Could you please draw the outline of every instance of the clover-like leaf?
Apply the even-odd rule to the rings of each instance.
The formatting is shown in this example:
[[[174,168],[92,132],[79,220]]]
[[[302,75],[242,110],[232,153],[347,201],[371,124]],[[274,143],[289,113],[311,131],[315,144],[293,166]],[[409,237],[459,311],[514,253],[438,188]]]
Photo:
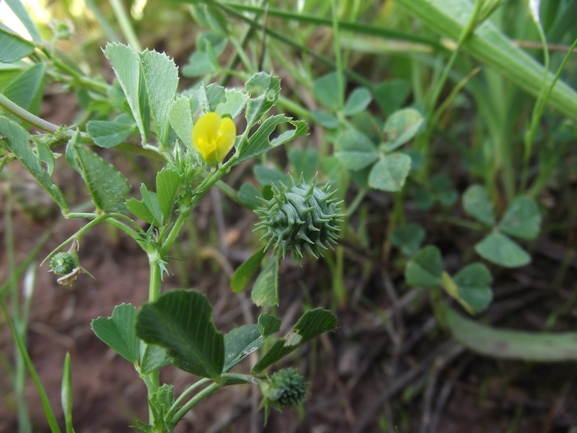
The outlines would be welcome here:
[[[372,96],[370,92],[367,88],[363,87],[356,87],[350,94],[347,99],[344,108],[343,106],[342,114],[346,116],[351,116],[360,112],[366,109],[372,100]]]
[[[140,342],[135,333],[136,313],[136,308],[130,304],[122,304],[115,307],[113,311],[112,316],[108,318],[102,317],[95,319],[91,322],[92,329],[99,339],[100,339],[124,358],[132,363],[136,363],[139,358],[139,352]]]
[[[319,335],[325,332],[335,329],[337,325],[336,316],[330,311],[319,308],[315,308],[306,312],[286,335],[274,344],[252,369],[252,374],[257,374],[295,350],[306,342]]]
[[[95,143],[99,146],[105,148],[111,148],[123,142],[132,134],[134,127],[132,123],[115,122],[98,120],[92,120],[87,123],[86,128],[87,132],[91,135]]]
[[[237,164],[267,151],[277,146],[301,136],[306,135],[308,128],[305,122],[292,119],[283,115],[277,115],[267,118],[245,143],[237,149],[239,155],[235,162]],[[288,124],[294,127],[288,130],[271,140],[270,136],[280,124]]]
[[[360,170],[375,162],[378,158],[377,148],[366,135],[354,129],[347,129],[340,134],[335,143],[335,155],[343,166],[350,170]]]
[[[299,149],[291,149],[288,153],[288,157],[295,170],[297,179],[302,174],[305,182],[310,182],[316,173],[320,158],[319,153],[314,149],[301,150]]]
[[[532,198],[525,196],[520,196],[513,200],[507,209],[503,217],[499,223],[499,227],[502,232],[514,236],[524,239],[535,239],[539,233],[541,222],[538,206]]]
[[[334,115],[323,110],[319,109],[312,109],[310,113],[314,122],[319,125],[325,128],[330,129],[335,129],[339,127],[340,122],[338,118]]]
[[[401,108],[411,91],[410,83],[407,80],[395,79],[393,80],[384,81],[375,87],[374,92],[375,100],[385,115],[389,115]]]
[[[512,268],[524,266],[530,263],[531,259],[530,255],[516,243],[508,237],[497,231],[493,231],[482,240],[475,245],[475,250],[480,256],[493,263],[505,267]]]
[[[144,93],[144,85],[141,81],[141,66],[139,53],[135,50],[128,46],[116,43],[108,43],[104,50],[104,53],[111,65],[122,88],[130,109],[140,132],[143,143],[147,141],[149,127],[148,123],[149,113],[149,109]]]
[[[125,205],[130,212],[137,217],[149,224],[153,224],[155,221],[154,217],[142,200],[138,200],[134,198],[129,198],[125,203]]]
[[[265,253],[263,249],[259,248],[255,253],[244,262],[237,269],[234,273],[231,279],[231,287],[235,293],[239,293],[243,290],[257,270],[261,262],[264,257]]]
[[[26,168],[30,173],[51,196],[61,209],[68,211],[68,206],[66,200],[62,192],[42,166],[40,157],[33,152],[30,143],[30,134],[15,122],[0,115],[0,135],[4,137],[4,141],[10,150]]]
[[[280,319],[272,315],[267,313],[262,313],[264,314],[259,315],[258,322],[261,328],[261,332],[264,338],[265,338],[280,330],[281,323]]]
[[[251,209],[254,209],[263,203],[257,198],[263,196],[257,187],[250,183],[244,183],[239,190],[237,194],[237,198],[239,202]]]
[[[278,256],[273,256],[263,268],[257,278],[252,289],[251,298],[254,303],[258,306],[273,306],[278,305],[278,282],[279,260]]]
[[[192,110],[195,115],[199,113],[201,114],[205,114],[209,112],[215,112],[218,105],[226,101],[225,88],[215,83],[207,85],[203,82],[200,82],[200,85],[191,92],[190,96],[192,104]]]
[[[141,374],[147,374],[171,363],[171,359],[163,348],[159,346],[155,345],[144,345],[144,351],[142,355],[140,369]]]
[[[219,66],[217,61],[215,64],[213,56],[209,52],[201,51],[196,51],[192,53],[189,59],[189,63],[182,68],[182,75],[186,77],[198,77],[207,74],[211,73],[217,70],[218,66]]]
[[[386,140],[384,147],[385,151],[389,152],[396,149],[411,139],[419,133],[424,122],[424,118],[420,112],[411,108],[406,108],[395,112],[388,118],[384,126],[383,132]]]
[[[145,304],[137,316],[136,329],[137,336],[149,344],[155,344],[163,347],[172,359],[175,366],[185,371],[202,377],[213,378],[218,378],[222,372],[224,364],[224,336],[217,331],[211,316],[212,308],[206,296],[198,292],[189,290],[175,290],[163,294],[156,301]]]
[[[155,192],[149,191],[145,184],[143,183],[140,188],[140,192],[142,197],[142,202],[146,207],[148,211],[153,217],[154,221],[156,225],[162,225],[164,218],[164,216],[161,210],[157,194]]]
[[[258,122],[278,101],[280,94],[280,78],[263,72],[259,72],[251,77],[247,82],[245,86],[246,90],[249,94],[250,98],[247,103],[245,115],[247,120],[247,128],[250,128]]]
[[[253,172],[257,181],[262,185],[270,185],[274,184],[278,187],[279,183],[287,184],[288,182],[289,176],[285,173],[273,167],[263,166],[265,165],[256,164],[253,168]]]
[[[496,221],[492,203],[491,202],[487,191],[482,185],[472,185],[463,193],[463,205],[466,212],[471,216],[479,221],[489,225],[494,225]]]
[[[181,184],[181,178],[176,170],[165,166],[157,175],[156,180],[156,187],[159,206],[164,218],[168,219],[171,213],[171,211],[174,205],[177,192]]]
[[[178,70],[173,60],[167,57],[166,54],[153,51],[146,50],[140,54],[140,61],[142,66],[143,76],[153,121],[156,129],[157,141],[166,146],[169,132],[169,120],[168,115],[170,107],[175,96],[179,80],[178,75]]]
[[[36,63],[22,71],[7,84],[2,90],[3,95],[19,106],[34,114],[38,114],[42,100],[45,83],[46,66],[42,63]]]
[[[405,182],[409,172],[411,164],[411,157],[401,152],[387,154],[387,155],[373,166],[369,175],[369,186],[372,188],[392,192],[400,191]]]
[[[24,39],[17,34],[13,32],[6,27],[2,25],[0,27],[0,62],[7,63],[12,63],[23,58],[28,56],[34,52],[35,48],[34,44]]]
[[[452,279],[458,288],[458,296],[454,298],[471,314],[482,312],[487,308],[492,300],[493,294],[490,286],[492,282],[492,277],[488,268],[481,263],[472,263],[459,271]]]
[[[234,120],[242,111],[246,105],[249,97],[246,92],[234,89],[225,89],[225,96],[226,100],[222,102],[217,105],[215,110],[218,114],[223,115],[228,115]]]
[[[22,1],[18,0],[6,0],[5,2],[24,27],[28,32],[35,43],[41,44],[44,42],[42,37],[34,21],[31,17],[26,7]]]
[[[252,324],[248,325],[244,325],[234,329],[224,335],[225,355],[225,361],[223,371],[226,372],[239,363],[249,355],[260,348],[264,345],[264,338],[261,333],[261,326],[258,324]]]
[[[334,111],[338,110],[342,103],[339,91],[338,72],[332,72],[319,78],[314,81],[312,90],[315,97],[322,105]]]
[[[171,126],[174,130],[180,140],[188,150],[193,150],[192,140],[193,118],[193,112],[190,98],[183,96],[178,96],[172,103],[169,109],[168,118]]]
[[[433,286],[440,285],[442,281],[443,267],[441,253],[437,247],[429,245],[418,252],[407,264],[405,272],[406,283],[412,286]]]
[[[409,257],[415,254],[419,248],[426,235],[425,230],[420,225],[413,223],[406,224],[408,225],[395,227],[392,232],[390,238],[392,244],[400,249],[402,253]]]

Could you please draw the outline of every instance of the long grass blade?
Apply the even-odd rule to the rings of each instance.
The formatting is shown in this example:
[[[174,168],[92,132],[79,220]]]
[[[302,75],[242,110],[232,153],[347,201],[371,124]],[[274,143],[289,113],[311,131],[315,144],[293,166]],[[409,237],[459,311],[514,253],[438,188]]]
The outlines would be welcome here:
[[[512,41],[491,23],[486,21],[477,28],[474,34],[463,43],[462,50],[466,51],[490,67],[496,70],[532,95],[538,96],[541,89],[541,84],[546,73],[544,67],[538,63],[528,54],[514,45]],[[398,2],[436,32],[442,35],[457,40],[472,11],[472,4],[466,0],[398,0]],[[551,92],[548,102],[549,106],[557,110],[569,118],[577,120],[577,92],[565,83],[558,81]],[[547,73],[547,84],[554,82],[554,74]]]
[[[50,404],[48,397],[26,348],[16,330],[13,320],[9,315],[4,303],[0,299],[0,309],[3,313],[13,338],[16,343],[19,352],[23,358],[32,379],[40,397],[44,412],[52,433],[61,433],[61,431],[56,420],[56,418]]]

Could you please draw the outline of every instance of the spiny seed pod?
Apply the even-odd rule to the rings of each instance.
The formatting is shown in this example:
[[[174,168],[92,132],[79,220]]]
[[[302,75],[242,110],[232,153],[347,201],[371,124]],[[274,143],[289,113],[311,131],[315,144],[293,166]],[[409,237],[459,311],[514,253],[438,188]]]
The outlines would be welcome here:
[[[55,255],[51,260],[50,265],[50,269],[54,274],[59,275],[65,275],[69,274],[75,270],[79,265],[77,257],[74,253],[66,252],[62,252]]]
[[[271,376],[271,386],[269,392],[268,398],[279,403],[281,407],[294,407],[305,401],[307,390],[307,384],[303,375],[296,368],[289,368],[278,371]]]
[[[338,213],[338,207],[341,202],[335,197],[336,191],[323,190],[317,187],[315,179],[309,185],[301,179],[297,184],[290,176],[287,187],[280,181],[278,187],[272,185],[273,197],[269,200],[262,199],[264,206],[254,210],[260,217],[260,222],[256,225],[256,229],[265,228],[266,232],[260,239],[268,239],[265,251],[273,244],[273,252],[283,257],[288,250],[295,259],[303,259],[303,251],[307,251],[317,258],[323,255],[323,251],[336,244],[339,228],[337,224],[343,215]]]

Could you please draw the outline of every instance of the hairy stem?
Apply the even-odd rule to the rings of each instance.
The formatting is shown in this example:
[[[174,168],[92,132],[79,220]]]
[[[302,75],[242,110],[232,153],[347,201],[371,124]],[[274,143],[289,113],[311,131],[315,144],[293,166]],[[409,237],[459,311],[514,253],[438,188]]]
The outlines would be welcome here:
[[[161,256],[157,250],[148,252],[149,265],[150,273],[148,302],[154,302],[159,298],[161,289]],[[156,369],[146,375],[145,380],[147,384],[149,411],[149,425],[155,425],[154,412],[152,407],[153,395],[158,389],[160,384],[159,370]],[[141,341],[142,349],[147,345],[142,341]],[[144,354],[144,349],[140,351]]]
[[[19,106],[2,94],[0,92],[0,107],[1,107],[15,116],[29,124],[41,130],[53,133],[55,133],[59,130],[58,126],[34,115],[23,108]]]

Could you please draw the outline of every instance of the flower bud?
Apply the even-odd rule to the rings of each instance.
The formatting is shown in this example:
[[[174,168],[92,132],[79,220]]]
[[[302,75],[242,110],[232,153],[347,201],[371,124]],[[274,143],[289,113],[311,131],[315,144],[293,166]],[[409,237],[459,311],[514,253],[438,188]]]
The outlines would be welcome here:
[[[271,377],[260,382],[260,388],[264,398],[261,402],[259,408],[264,408],[265,412],[265,425],[272,407],[277,410],[288,407],[294,407],[304,402],[307,392],[307,384],[303,375],[297,370],[293,368],[289,368],[274,373]]]
[[[75,270],[79,265],[76,254],[69,252],[62,252],[57,254],[51,259],[50,264],[50,270],[57,275],[61,275],[60,276],[69,274]]]
[[[278,371],[271,376],[271,386],[266,397],[279,403],[281,407],[295,407],[305,401],[307,390],[307,384],[303,375],[296,368],[289,368]]]

